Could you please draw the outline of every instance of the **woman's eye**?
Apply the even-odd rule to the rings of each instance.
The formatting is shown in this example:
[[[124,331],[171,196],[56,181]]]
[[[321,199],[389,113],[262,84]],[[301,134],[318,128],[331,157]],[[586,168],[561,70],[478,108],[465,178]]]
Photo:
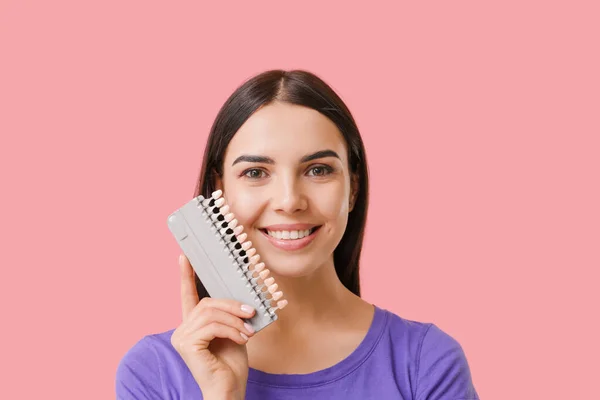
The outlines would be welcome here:
[[[331,168],[324,166],[315,166],[310,169],[310,175],[315,176],[323,176],[328,174],[331,172]]]
[[[262,177],[263,177],[264,171],[257,169],[252,169],[248,170],[243,174],[247,177],[253,179],[258,179]]]

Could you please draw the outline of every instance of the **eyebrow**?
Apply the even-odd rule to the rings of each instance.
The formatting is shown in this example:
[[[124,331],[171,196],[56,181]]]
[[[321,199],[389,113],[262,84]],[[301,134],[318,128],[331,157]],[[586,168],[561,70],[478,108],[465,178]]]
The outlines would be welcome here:
[[[235,159],[232,166],[240,162],[262,163],[269,164],[274,164],[275,160],[269,157],[264,156],[252,155],[242,155]],[[302,157],[300,161],[302,163],[308,162],[317,159],[329,157],[334,157],[340,159],[339,155],[335,151],[327,149],[329,150],[322,150]]]

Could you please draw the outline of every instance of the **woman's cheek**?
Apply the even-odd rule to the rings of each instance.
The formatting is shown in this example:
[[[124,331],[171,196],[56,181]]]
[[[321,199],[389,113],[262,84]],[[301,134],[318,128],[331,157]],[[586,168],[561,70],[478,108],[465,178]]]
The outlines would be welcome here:
[[[336,182],[336,184],[329,185],[321,188],[315,197],[315,203],[320,212],[320,214],[325,216],[328,219],[337,219],[339,215],[348,211],[348,202],[346,192],[343,185]]]
[[[254,191],[241,188],[232,188],[229,193],[235,193],[234,197],[226,197],[227,203],[229,204],[230,208],[238,222],[246,227],[248,227],[253,224],[260,214],[262,200],[260,195]]]

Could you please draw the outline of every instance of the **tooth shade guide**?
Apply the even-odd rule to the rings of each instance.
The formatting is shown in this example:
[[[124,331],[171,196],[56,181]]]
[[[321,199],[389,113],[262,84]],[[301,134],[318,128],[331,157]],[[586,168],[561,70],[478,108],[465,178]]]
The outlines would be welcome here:
[[[261,278],[266,279],[270,274],[270,270],[265,268],[266,269],[264,269],[259,273]]]
[[[270,286],[275,284],[275,281],[273,277],[269,277],[264,280],[265,285]]]
[[[282,298],[283,296],[283,295],[282,291],[277,291],[273,293],[272,294],[272,299],[274,300],[278,300]]]
[[[215,206],[219,207],[219,208],[223,206],[225,203],[225,199],[223,198],[219,198],[219,199],[215,201]]]
[[[276,311],[285,308],[286,305],[287,307],[288,301],[284,299],[281,300],[277,301],[276,306],[274,307],[271,306],[268,311],[270,314],[274,315]]]
[[[269,279],[269,272],[260,260],[260,256],[257,251],[247,239],[248,235],[244,232],[222,196],[222,192],[216,191],[208,198],[199,197],[185,204],[193,207],[193,211],[188,207],[177,210],[186,212],[173,213],[168,220],[174,234],[180,244],[195,243],[202,247],[205,251],[191,251],[195,249],[182,247],[189,259],[196,261],[194,268],[200,277],[204,268],[198,265],[212,265],[212,268],[227,268],[230,272],[209,274],[203,276],[205,286],[211,297],[215,297],[211,291],[227,297],[221,290],[231,285],[234,289],[228,293],[234,295],[237,291],[242,298],[256,292],[259,297],[255,296],[248,300],[248,304],[253,304],[260,313],[271,312],[272,306],[269,300],[277,287],[273,278]],[[273,314],[268,321],[258,323],[248,317],[248,321],[262,328],[278,318]],[[218,246],[213,245],[213,241],[221,243],[220,252],[221,256],[214,253]],[[259,272],[264,272],[263,276],[268,279],[266,285]],[[235,273],[236,278],[234,283],[231,271]],[[206,256],[210,262],[201,262]],[[227,265],[220,257],[226,257]],[[235,289],[236,285],[241,284],[242,288]],[[192,234],[184,234],[190,229]],[[216,280],[221,280],[221,284],[217,284]],[[188,238],[186,242],[181,241]],[[239,251],[244,250],[245,254]]]

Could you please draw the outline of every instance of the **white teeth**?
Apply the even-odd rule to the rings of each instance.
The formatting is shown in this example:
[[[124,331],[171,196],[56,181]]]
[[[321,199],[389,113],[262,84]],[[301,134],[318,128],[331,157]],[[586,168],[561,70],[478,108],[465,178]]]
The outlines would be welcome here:
[[[263,262],[259,262],[261,263],[256,264],[253,270],[258,273],[258,272],[262,271],[265,267],[265,264]]]
[[[264,280],[265,279],[269,276],[270,272],[268,269],[265,269],[259,273],[260,278]]]
[[[290,240],[300,239],[309,235],[311,230],[307,229],[305,230],[282,231],[275,231],[267,230],[267,233],[271,236],[277,239]]]
[[[279,309],[283,309],[286,305],[287,307],[288,302],[287,300],[281,300],[277,302],[277,308]],[[280,298],[282,295],[281,291],[280,293],[279,291],[277,296],[273,296],[274,301],[275,299],[275,297]]]
[[[272,299],[276,301],[280,299],[282,297],[283,293],[280,291],[279,291],[272,294]],[[277,303],[280,309],[287,305],[287,301],[284,300]],[[282,303],[282,305],[278,304],[281,303]],[[282,302],[286,301],[285,302],[285,303]]]
[[[265,278],[264,283],[267,286],[275,285],[274,284],[275,281],[273,277],[270,277],[266,279]]]

